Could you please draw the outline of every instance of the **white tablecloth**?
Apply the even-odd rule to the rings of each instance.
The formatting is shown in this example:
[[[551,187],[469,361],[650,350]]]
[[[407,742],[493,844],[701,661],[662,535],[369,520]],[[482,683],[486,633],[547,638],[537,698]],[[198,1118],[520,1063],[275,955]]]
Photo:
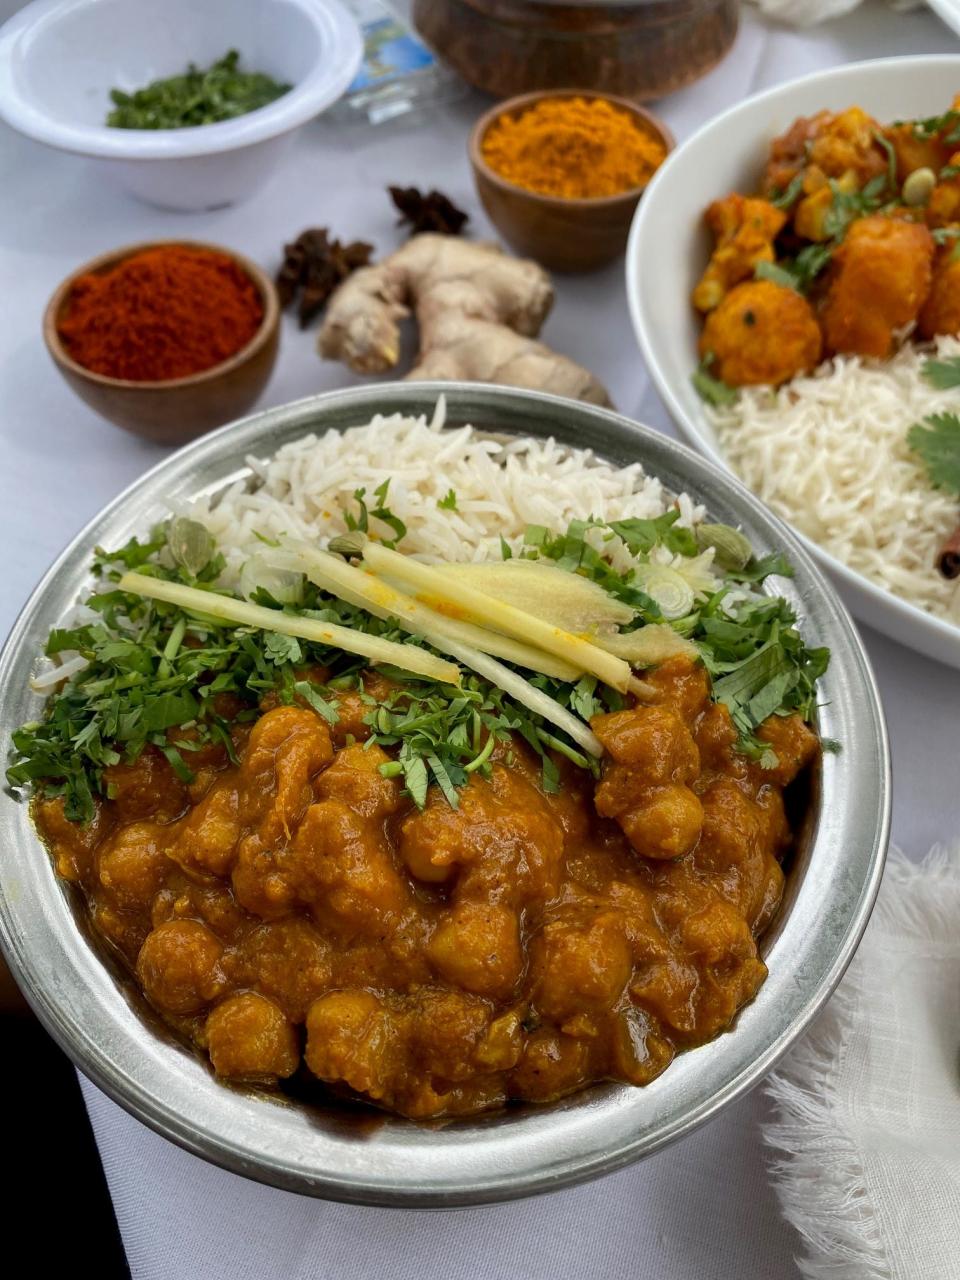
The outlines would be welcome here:
[[[603,1181],[538,1200],[448,1214],[371,1210],[310,1201],[221,1172],[156,1137],[85,1082],[85,1094],[136,1280],[266,1280],[341,1280],[554,1280],[556,1276],[676,1280],[796,1280],[795,1236],[782,1219],[765,1177],[756,1092],[679,1145]],[[55,285],[77,263],[124,242],[174,235],[209,239],[237,247],[272,268],[282,241],[311,225],[330,225],[339,236],[368,238],[384,250],[396,241],[392,208],[378,193],[389,182],[438,187],[474,213],[474,232],[490,233],[472,191],[463,140],[481,100],[468,99],[449,112],[437,112],[426,125],[337,130],[318,122],[303,131],[281,177],[242,207],[205,214],[175,215],[144,207],[101,183],[82,159],[55,153],[0,128],[0,429],[4,456],[0,471],[0,634],[4,634],[41,572],[81,524],[164,453],[108,426],[73,397],[49,363],[39,332],[43,304]],[[895,754],[895,838],[913,857],[960,830],[960,789],[957,785],[957,726],[960,721],[960,675],[868,632],[865,636],[884,696]],[[830,64],[876,56],[960,49],[960,41],[926,10],[900,15],[869,3],[841,21],[802,34],[748,19],[729,58],[705,80],[660,104],[680,141],[712,115],[755,90]],[[557,304],[545,337],[596,371],[622,411],[673,433],[665,412],[649,383],[629,329],[620,264],[590,276],[557,280]],[[280,403],[356,379],[313,355],[313,337],[287,320],[276,372],[262,404]],[[0,0],[0,18],[18,6]]]

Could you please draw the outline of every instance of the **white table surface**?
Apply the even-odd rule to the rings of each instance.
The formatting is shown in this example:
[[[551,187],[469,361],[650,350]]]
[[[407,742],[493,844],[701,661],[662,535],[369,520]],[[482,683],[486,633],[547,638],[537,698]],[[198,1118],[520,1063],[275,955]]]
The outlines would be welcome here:
[[[782,1219],[766,1178],[757,1122],[763,1100],[757,1091],[688,1139],[642,1164],[594,1184],[534,1201],[448,1214],[371,1210],[309,1201],[216,1170],[152,1134],[84,1081],[86,1097],[135,1278],[219,1280],[337,1278],[533,1280],[570,1276],[668,1280],[796,1280],[796,1237]],[[398,241],[392,209],[381,191],[388,182],[438,187],[471,211],[474,234],[491,234],[474,196],[464,146],[467,129],[484,104],[473,96],[422,124],[335,130],[319,121],[304,129],[281,177],[244,206],[184,216],[150,209],[103,184],[85,161],[33,144],[0,126],[0,426],[4,457],[0,469],[0,635],[4,634],[42,571],[70,537],[123,487],[166,454],[107,425],[75,398],[53,369],[40,338],[44,302],[60,279],[79,262],[127,241],[177,235],[208,239],[235,247],[274,269],[281,244],[307,226],[328,225],[341,237],[370,239],[382,253]],[[957,748],[960,719],[960,676],[866,630],[890,725],[894,754],[894,838],[913,858],[960,831]],[[756,90],[824,66],[876,56],[960,50],[960,41],[927,10],[898,14],[870,1],[852,15],[812,31],[796,32],[748,18],[729,58],[705,80],[659,104],[679,141],[719,110]],[[588,277],[560,279],[546,340],[589,366],[608,384],[618,409],[673,435],[666,413],[652,389],[630,332],[620,263]],[[313,332],[301,333],[288,317],[276,372],[261,401],[265,407],[358,380],[315,356]],[[18,5],[0,0],[0,19]]]

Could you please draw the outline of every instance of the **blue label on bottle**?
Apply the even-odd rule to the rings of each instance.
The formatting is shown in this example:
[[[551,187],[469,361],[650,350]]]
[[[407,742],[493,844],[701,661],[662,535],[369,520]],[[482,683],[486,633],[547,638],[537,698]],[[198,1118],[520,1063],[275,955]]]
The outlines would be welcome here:
[[[435,60],[430,51],[398,22],[389,17],[364,25],[364,59],[360,69],[349,89],[350,93],[388,83],[408,73],[433,65]]]

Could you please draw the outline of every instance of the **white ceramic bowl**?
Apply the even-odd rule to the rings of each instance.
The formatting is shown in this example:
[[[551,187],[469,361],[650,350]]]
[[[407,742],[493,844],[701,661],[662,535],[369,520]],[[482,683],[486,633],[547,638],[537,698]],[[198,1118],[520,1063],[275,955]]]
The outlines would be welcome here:
[[[728,469],[702,402],[690,382],[696,366],[700,324],[688,298],[710,254],[709,236],[703,224],[703,210],[711,200],[734,190],[748,191],[756,187],[771,139],[798,117],[824,108],[840,110],[856,103],[882,121],[936,114],[946,109],[960,89],[960,56],[893,58],[845,66],[808,76],[751,97],[710,122],[669,156],[647,189],[633,222],[626,257],[627,293],[633,325],[650,374],[685,439]],[[799,534],[835,581],[852,611],[862,621],[913,649],[953,666],[960,667],[960,627],[930,615],[873,584]]]
[[[238,202],[264,183],[279,161],[295,130],[339,98],[354,77],[362,52],[362,39],[356,22],[337,0],[102,0],[35,0],[0,28],[0,116],[21,133],[56,148],[97,158],[103,171],[140,199],[167,208],[196,211]],[[233,47],[241,53],[241,67],[266,73],[294,87],[272,104],[231,121],[175,130],[130,130],[105,125],[111,87],[129,91],[185,70],[188,62],[207,67]]]

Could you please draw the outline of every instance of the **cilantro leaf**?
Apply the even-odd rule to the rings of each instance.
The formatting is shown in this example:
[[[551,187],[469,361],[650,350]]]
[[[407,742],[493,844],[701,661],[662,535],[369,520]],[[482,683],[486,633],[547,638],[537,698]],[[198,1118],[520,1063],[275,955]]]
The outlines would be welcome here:
[[[792,269],[798,280],[798,286],[801,292],[806,292],[816,278],[830,262],[833,254],[833,246],[829,244],[810,244],[798,253],[792,263]]]
[[[875,130],[873,134],[874,141],[885,153],[887,161],[887,170],[885,184],[886,188],[892,193],[898,192],[897,172],[898,168],[897,155],[894,146],[884,134]]]
[[[437,501],[437,505],[439,509],[448,510],[457,510],[457,497],[454,489],[450,488],[446,495]]]
[[[287,663],[296,664],[302,661],[302,650],[300,642],[296,637],[284,635],[274,632],[265,634],[264,647],[265,653],[269,660],[279,666]]]
[[[759,559],[752,558],[744,568],[729,570],[728,575],[732,580],[742,583],[762,583],[767,577],[775,575],[786,577],[792,577],[794,572],[792,566],[782,552],[775,552]]]
[[[951,144],[960,142],[960,111],[952,108],[940,115],[916,120],[909,122],[896,122],[899,124],[911,122],[915,138],[926,140],[939,136],[944,143]]]
[[[738,397],[738,390],[710,374],[705,361],[698,368],[692,376],[692,383],[699,396],[707,403],[719,408],[727,407],[735,403]]]
[[[694,556],[699,550],[694,532],[687,527],[675,527],[680,515],[679,510],[674,509],[652,519],[634,518],[610,522],[607,526],[624,541],[633,555],[649,553],[656,545],[662,545],[675,554]]]
[[[423,809],[426,803],[429,782],[425,763],[422,757],[401,752],[400,760],[403,770],[405,787],[411,797],[418,808]]]
[[[344,520],[350,532],[369,533],[369,521],[371,517],[379,520],[391,529],[394,536],[390,539],[383,539],[383,545],[392,548],[407,534],[407,528],[404,522],[391,511],[385,504],[390,481],[386,479],[373,493],[378,505],[369,511],[366,500],[366,489],[361,487],[354,491],[353,496],[359,507],[361,513],[355,517],[349,512],[344,512]]]
[[[943,413],[926,416],[923,424],[912,425],[907,436],[908,444],[924,461],[931,484],[936,488],[948,490],[960,495],[960,418],[954,413]]]
[[[767,280],[781,286],[800,292],[799,276],[787,264],[782,265],[772,262],[761,260],[755,264],[754,275],[757,280]]]
[[[308,681],[297,681],[294,685],[294,691],[331,726],[337,724],[339,717],[336,706],[320,696],[313,684]]]
[[[921,372],[926,381],[936,389],[945,390],[960,386],[960,356],[944,360],[928,359],[924,361]]]
[[[344,512],[344,521],[349,531],[367,533],[369,526],[369,514],[365,500],[366,489],[362,487],[353,491],[353,497],[360,509],[360,517],[354,517],[352,513],[348,511]]]
[[[148,542],[141,542],[135,537],[131,537],[125,545],[115,551],[108,551],[98,546],[94,552],[94,572],[101,572],[105,567],[115,563],[121,564],[127,569],[138,569],[145,565],[166,543],[166,535],[152,536]]]
[[[785,189],[772,195],[769,200],[777,209],[786,210],[790,208],[803,191],[803,172],[798,172],[791,180]]]

